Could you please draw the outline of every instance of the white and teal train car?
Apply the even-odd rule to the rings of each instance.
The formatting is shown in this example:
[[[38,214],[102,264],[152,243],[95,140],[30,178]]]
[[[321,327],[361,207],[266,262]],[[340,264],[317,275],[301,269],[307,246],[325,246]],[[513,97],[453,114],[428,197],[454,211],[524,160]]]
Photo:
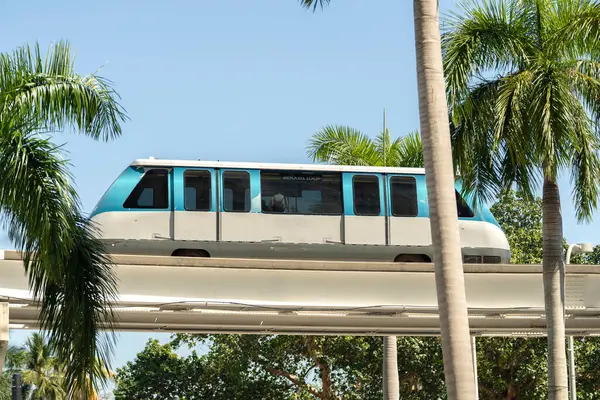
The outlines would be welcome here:
[[[433,254],[424,169],[301,164],[247,163],[145,159],[135,161],[124,170],[103,196],[92,213],[92,218],[98,225],[102,238],[112,253],[129,254],[214,257],[374,261],[432,262]],[[457,190],[456,195],[463,258],[465,263],[509,263],[510,251],[506,237],[489,210],[482,207],[475,209],[461,198]]]

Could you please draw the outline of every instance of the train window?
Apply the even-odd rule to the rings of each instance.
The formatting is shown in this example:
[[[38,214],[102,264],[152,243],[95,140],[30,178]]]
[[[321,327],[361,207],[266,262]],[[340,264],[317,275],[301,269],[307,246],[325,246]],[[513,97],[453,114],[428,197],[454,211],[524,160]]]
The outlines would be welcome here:
[[[455,194],[457,206],[458,217],[470,218],[474,217],[474,213],[473,212],[459,193],[459,192],[455,190]]]
[[[268,213],[305,214],[338,215],[342,214],[342,186],[340,173],[318,172],[303,171],[299,172],[287,171],[261,171],[261,180],[262,212]]]
[[[132,191],[122,206],[125,208],[161,209],[168,209],[168,170],[164,169],[152,169],[147,171]]]
[[[391,215],[395,216],[404,217],[414,217],[418,215],[418,209],[416,185],[416,181],[413,177],[403,176],[394,176],[390,178]]]
[[[376,216],[380,214],[380,196],[379,177],[372,175],[355,175],[353,178],[353,193],[354,211],[355,215]]]
[[[210,211],[211,207],[211,199],[212,193],[211,188],[212,184],[211,179],[211,172],[206,170],[186,170],[184,173],[184,206],[186,210],[195,211]]]
[[[223,206],[225,211],[230,212],[250,212],[250,176],[248,172],[242,171],[225,171],[223,174]]]

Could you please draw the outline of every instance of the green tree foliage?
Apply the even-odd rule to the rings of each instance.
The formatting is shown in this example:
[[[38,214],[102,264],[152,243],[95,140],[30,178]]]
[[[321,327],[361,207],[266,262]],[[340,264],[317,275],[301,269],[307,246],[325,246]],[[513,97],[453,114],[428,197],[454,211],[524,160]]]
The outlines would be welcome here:
[[[138,354],[134,361],[128,363],[122,368],[117,369],[116,379],[117,387],[114,394],[116,399],[131,400],[139,400],[152,398],[158,400],[174,399],[178,398],[190,400],[200,399],[202,380],[203,364],[195,354],[186,358],[182,358],[177,355],[170,344],[162,345],[156,340],[149,340],[143,351]]]
[[[438,400],[446,397],[443,367],[443,360],[441,342],[439,337],[398,337],[399,368],[400,384],[400,399]]]
[[[161,346],[157,340],[149,340],[143,351],[139,353],[134,361],[128,363],[122,368],[117,369],[116,379],[117,387],[114,394],[116,400],[139,400],[152,398],[157,400],[176,399],[194,400],[205,399],[217,400],[250,399],[285,399],[285,390],[281,391],[269,374],[263,374],[247,362],[252,359],[237,349],[233,351],[226,346],[219,346],[217,342],[208,354],[198,357],[195,351],[188,357],[179,357],[174,351],[181,345],[180,339]],[[249,352],[254,350],[249,346],[243,349]]]
[[[213,335],[198,337],[178,334],[177,339],[190,344],[206,343],[210,341],[211,347],[207,357],[210,362],[211,369],[221,372],[231,371],[243,382],[267,382],[275,388],[276,399],[314,399],[329,400],[382,399],[382,380],[381,373],[382,353],[381,338],[372,337],[368,338],[335,336],[328,337],[273,335]],[[238,399],[253,397],[247,394]]]
[[[513,191],[507,191],[500,195],[497,202],[490,209],[506,235],[511,249],[511,263],[520,264],[540,264],[542,260],[542,200],[539,198],[530,199],[521,193]]]
[[[576,367],[576,374],[577,398],[581,400],[594,399],[600,398],[600,378],[598,372],[598,367],[600,364],[600,338],[594,337],[575,337],[574,340]]]
[[[547,340],[543,338],[516,338],[494,337],[478,337],[477,342],[477,351],[479,398],[483,400],[541,399],[547,397]]]
[[[11,376],[6,374],[1,374],[0,377],[0,400],[11,400],[12,398],[12,385]]]
[[[173,399],[174,393],[186,399],[234,400],[238,399],[291,400],[380,400],[382,396],[382,337],[255,335],[182,335],[175,335],[172,343],[162,346],[155,341],[150,341],[136,359],[117,371],[116,399],[140,399],[144,398]],[[403,399],[435,400],[444,390],[443,360],[438,338],[417,338],[403,337],[398,339],[399,358],[400,392]],[[195,355],[183,358],[176,355],[173,350],[185,344],[191,346],[210,345],[208,353],[199,357]]]
[[[543,252],[542,231],[542,199],[538,197],[532,198],[516,191],[510,190],[500,194],[498,200],[490,209],[505,233],[509,242],[511,250],[511,263],[518,264],[541,264]],[[573,254],[571,258],[571,264],[600,264],[600,245],[597,245],[592,253]],[[568,246],[566,238],[563,243],[565,252]]]
[[[581,264],[600,265],[600,245],[594,246],[594,248],[592,253],[573,254],[571,258],[571,264]],[[565,239],[565,250],[567,249],[568,245]]]
[[[44,58],[39,47],[24,46],[11,53],[0,53],[0,216],[13,244],[27,255],[24,264],[32,293],[40,302],[40,316],[42,329],[48,331],[59,357],[66,366],[65,381],[70,394],[89,391],[90,374],[95,387],[101,377],[95,376],[97,359],[109,360],[114,336],[104,336],[100,329],[114,330],[114,315],[108,304],[113,303],[116,296],[116,282],[110,261],[102,244],[97,240],[95,228],[82,214],[79,199],[71,184],[66,161],[56,145],[50,141],[47,134],[70,128],[93,139],[109,140],[121,135],[121,124],[126,118],[124,112],[117,102],[118,97],[108,81],[96,75],[79,75],[74,68],[72,50],[67,42],[53,44]]]

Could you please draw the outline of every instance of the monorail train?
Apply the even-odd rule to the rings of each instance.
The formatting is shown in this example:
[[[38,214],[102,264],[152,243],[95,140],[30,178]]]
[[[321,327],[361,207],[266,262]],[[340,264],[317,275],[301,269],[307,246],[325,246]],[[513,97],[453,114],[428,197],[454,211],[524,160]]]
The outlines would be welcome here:
[[[90,216],[98,225],[102,239],[111,253],[179,256],[366,261],[429,262],[433,259],[427,194],[424,169],[304,164],[244,163],[196,161],[161,160],[151,158],[135,161],[124,170],[105,193]],[[463,261],[467,263],[509,263],[510,249],[506,238],[489,209],[482,207],[474,208],[462,199],[457,186],[456,196]]]

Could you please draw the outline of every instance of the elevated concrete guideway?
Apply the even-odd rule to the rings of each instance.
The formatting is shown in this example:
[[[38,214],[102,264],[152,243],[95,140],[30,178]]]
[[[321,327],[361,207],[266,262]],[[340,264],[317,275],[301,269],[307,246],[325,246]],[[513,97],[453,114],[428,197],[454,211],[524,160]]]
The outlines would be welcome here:
[[[119,298],[116,307],[119,329],[125,331],[153,331],[176,332],[388,335],[440,335],[433,264],[419,264],[238,259],[193,258],[114,255],[119,283]],[[471,330],[473,335],[497,335],[508,336],[545,335],[544,302],[541,265],[482,265],[466,264],[464,268]],[[568,265],[566,285],[567,335],[600,335],[600,267]],[[11,251],[0,252],[0,302],[9,302],[9,319],[12,328],[37,329],[37,308],[29,291],[20,253]]]

